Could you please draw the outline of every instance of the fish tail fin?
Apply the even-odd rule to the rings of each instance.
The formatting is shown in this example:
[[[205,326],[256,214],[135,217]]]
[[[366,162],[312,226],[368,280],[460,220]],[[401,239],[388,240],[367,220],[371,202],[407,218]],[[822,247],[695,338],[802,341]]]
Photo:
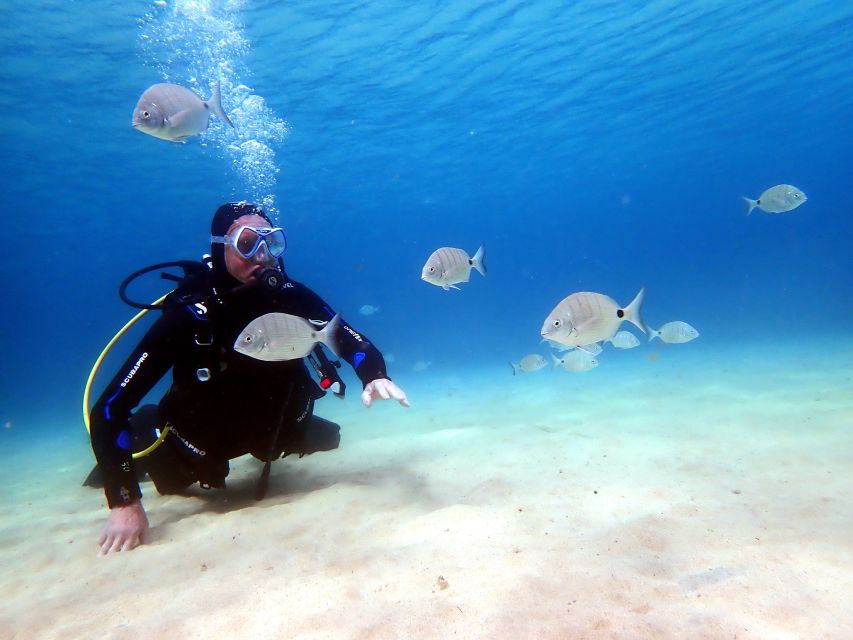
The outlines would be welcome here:
[[[552,352],[551,354],[552,362],[551,368],[553,371],[560,362],[560,358],[559,360]]]
[[[742,197],[747,204],[748,209],[747,211],[747,215],[750,215],[755,207],[759,205],[759,201],[755,200],[742,196]]]
[[[624,319],[629,321],[640,329],[644,334],[648,334],[648,330],[641,316],[641,306],[643,302],[645,294],[645,289],[641,288],[639,292],[628,306],[624,310]]]
[[[471,266],[473,267],[485,277],[487,273],[487,269],[484,261],[485,249],[485,245],[481,245],[471,260]]]
[[[221,101],[221,97],[220,82],[217,82],[215,86],[211,98],[206,102],[216,116],[233,128],[235,128],[223,109]]]
[[[660,338],[660,331],[649,328],[648,342],[650,342],[656,337]]]
[[[512,373],[514,377],[516,375],[516,371],[519,365],[517,365],[514,363],[510,362],[510,364],[512,368]]]
[[[339,350],[337,344],[336,333],[340,323],[340,315],[338,312],[318,334],[318,340],[331,350],[336,357],[340,357]]]

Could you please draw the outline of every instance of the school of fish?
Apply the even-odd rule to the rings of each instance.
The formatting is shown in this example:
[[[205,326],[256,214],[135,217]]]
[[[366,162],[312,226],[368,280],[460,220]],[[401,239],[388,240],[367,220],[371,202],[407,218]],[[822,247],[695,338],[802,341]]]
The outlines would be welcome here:
[[[551,369],[558,367],[573,372],[583,372],[599,367],[598,358],[606,342],[620,350],[634,349],[642,344],[635,334],[620,328],[626,321],[636,327],[650,343],[655,337],[667,344],[683,344],[699,338],[699,331],[681,319],[667,322],[656,329],[648,327],[641,316],[646,289],[641,288],[628,305],[621,306],[611,297],[603,293],[584,291],[571,293],[558,302],[545,319],[539,332],[543,342],[551,347]],[[210,98],[205,101],[192,90],[177,84],[159,83],[151,86],[141,95],[133,111],[132,126],[146,135],[173,142],[182,142],[207,130],[210,116],[215,115],[230,127],[235,128],[222,105],[220,86],[217,82]],[[336,315],[320,329],[313,321],[284,313],[269,313],[251,321],[240,334],[234,344],[234,351],[264,361],[283,361],[306,357],[319,342],[337,354],[335,334],[340,323],[340,316]],[[432,252],[421,269],[421,280],[446,291],[461,289],[456,285],[469,282],[472,269],[486,277],[485,245],[481,245],[472,257],[462,248],[440,247]],[[755,209],[774,214],[792,212],[808,200],[804,192],[791,184],[779,184],[766,189],[755,199],[743,196],[749,216]],[[547,368],[548,359],[536,352],[524,355],[516,362],[510,361],[513,375],[533,373]],[[370,316],[380,311],[378,306],[366,304],[359,308],[359,314]],[[431,363],[419,360],[412,369],[423,372]]]

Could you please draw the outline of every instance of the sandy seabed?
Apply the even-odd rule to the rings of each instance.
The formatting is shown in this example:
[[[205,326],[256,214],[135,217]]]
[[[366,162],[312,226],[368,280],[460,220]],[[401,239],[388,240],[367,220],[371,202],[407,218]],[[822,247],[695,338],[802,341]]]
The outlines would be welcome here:
[[[150,483],[143,483],[152,542],[129,553],[98,557],[96,540],[106,516],[102,492],[79,487],[93,460],[76,422],[55,431],[64,435],[6,448],[0,476],[0,602],[0,638],[124,639],[195,638],[686,638],[853,639],[853,344],[821,350],[798,347],[717,352],[686,344],[619,358],[585,374],[546,371],[513,377],[508,366],[446,375],[436,369],[396,376],[414,404],[408,411],[388,403],[366,410],[359,405],[355,388],[344,403],[330,397],[318,404],[318,413],[344,425],[340,450],[275,463],[267,499],[257,503],[251,497],[262,465],[249,457],[234,461],[227,491],[191,490],[189,497],[157,495]]]

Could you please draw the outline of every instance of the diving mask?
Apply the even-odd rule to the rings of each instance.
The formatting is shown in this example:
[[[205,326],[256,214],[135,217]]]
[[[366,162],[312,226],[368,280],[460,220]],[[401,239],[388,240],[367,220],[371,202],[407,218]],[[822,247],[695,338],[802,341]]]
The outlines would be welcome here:
[[[263,244],[267,254],[274,258],[280,257],[286,249],[287,245],[286,238],[282,228],[260,228],[244,225],[235,230],[233,234],[222,236],[211,236],[211,243],[228,244],[241,256],[245,259],[252,259]]]

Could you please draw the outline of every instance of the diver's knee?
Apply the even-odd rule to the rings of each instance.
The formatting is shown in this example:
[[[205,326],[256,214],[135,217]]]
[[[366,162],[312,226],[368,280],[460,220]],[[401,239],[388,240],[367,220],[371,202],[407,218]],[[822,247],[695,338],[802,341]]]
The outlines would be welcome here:
[[[336,423],[317,416],[312,416],[307,426],[305,436],[303,453],[308,454],[319,451],[328,451],[338,448],[340,441],[340,426]]]
[[[150,453],[142,458],[145,465],[145,470],[161,495],[181,493],[191,485],[198,481],[196,471],[181,454],[178,450],[178,446],[171,437],[167,437],[161,444]]]

